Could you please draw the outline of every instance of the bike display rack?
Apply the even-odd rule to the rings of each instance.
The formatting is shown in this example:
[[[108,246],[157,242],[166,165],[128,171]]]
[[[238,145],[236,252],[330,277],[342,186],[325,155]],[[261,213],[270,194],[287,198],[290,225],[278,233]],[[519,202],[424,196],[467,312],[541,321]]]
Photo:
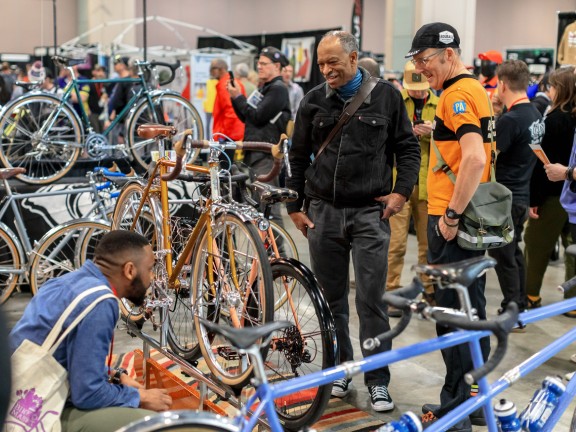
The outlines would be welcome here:
[[[198,398],[199,402],[199,407],[210,406],[207,402],[206,396],[208,391],[213,392],[235,408],[240,410],[242,406],[241,397],[236,397],[233,389],[223,384],[216,381],[212,378],[210,373],[204,373],[192,364],[170,351],[166,342],[166,336],[164,332],[160,331],[160,341],[156,339],[151,335],[146,332],[141,330],[133,323],[127,322],[126,324],[128,333],[139,338],[143,341],[143,350],[144,362],[150,361],[150,349],[153,348],[178,365],[183,372],[198,382],[199,386]],[[270,430],[270,426],[266,420],[259,418],[257,424]],[[147,368],[144,364],[143,371],[144,384],[148,378],[146,375]],[[222,414],[219,410],[214,412],[218,414]],[[164,370],[168,374],[172,374],[168,370]],[[248,413],[253,414],[249,408]]]

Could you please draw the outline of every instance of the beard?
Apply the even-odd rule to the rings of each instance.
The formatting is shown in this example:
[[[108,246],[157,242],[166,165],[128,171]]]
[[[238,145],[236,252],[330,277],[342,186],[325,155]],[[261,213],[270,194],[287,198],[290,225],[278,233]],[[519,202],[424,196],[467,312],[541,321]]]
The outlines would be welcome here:
[[[143,305],[145,300],[147,291],[147,287],[143,283],[141,278],[138,274],[134,279],[131,284],[131,292],[130,296],[125,297],[136,306],[139,307]]]

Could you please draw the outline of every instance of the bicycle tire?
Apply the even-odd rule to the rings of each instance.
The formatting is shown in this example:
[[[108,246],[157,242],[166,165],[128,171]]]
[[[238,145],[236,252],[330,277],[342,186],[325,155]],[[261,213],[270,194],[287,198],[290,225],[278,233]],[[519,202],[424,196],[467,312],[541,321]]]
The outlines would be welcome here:
[[[158,150],[157,140],[140,138],[137,134],[138,126],[149,123],[169,124],[177,128],[178,133],[172,138],[177,141],[181,138],[184,131],[190,129],[194,130],[193,140],[200,140],[204,138],[202,122],[201,118],[194,106],[185,98],[175,93],[163,91],[162,93],[154,95],[152,99],[154,110],[150,109],[148,99],[144,98],[139,102],[128,120],[127,134],[129,147],[134,159],[143,170],[147,170],[151,160],[151,152]],[[197,157],[200,150],[195,148],[187,158],[186,163],[192,163]]]
[[[210,238],[207,226],[202,227],[193,255],[191,284],[195,309],[194,319],[200,348],[209,369],[221,382],[236,388],[246,386],[252,373],[252,368],[246,355],[237,353],[222,336],[212,334],[200,323],[199,317],[224,325],[233,326],[234,317],[238,318],[237,326],[256,326],[269,321],[273,318],[272,273],[265,249],[257,230],[251,222],[245,222],[233,213],[222,213],[212,223],[212,234]],[[214,247],[211,255],[208,249],[209,241]],[[261,355],[266,356],[267,347],[263,347]],[[232,261],[237,265],[232,270]]]
[[[140,183],[136,181],[131,181],[124,185],[116,201],[112,217],[112,230],[130,230],[132,225],[133,220],[144,192],[144,186]],[[158,228],[153,221],[155,221],[153,210],[149,202],[143,206],[141,213],[141,218],[135,225],[135,231],[149,239],[153,250],[157,250],[156,246],[158,233]],[[142,307],[135,306],[128,300],[124,298],[119,301],[121,316],[125,319],[136,322],[142,322],[144,319],[144,311]]]
[[[8,270],[17,270],[22,268],[22,261],[16,241],[14,240],[16,237],[11,235],[7,228],[5,230],[0,222],[0,268]],[[0,305],[4,303],[11,295],[18,283],[20,275],[15,273],[4,273],[0,270]]]
[[[241,427],[235,423],[233,418],[225,417],[209,412],[202,411],[180,410],[175,411],[170,411],[159,414],[148,416],[141,420],[132,423],[116,432],[158,432],[162,431],[181,432],[202,432],[206,431],[217,432],[241,432]]]
[[[266,232],[265,243],[266,248],[269,254],[270,258],[291,258],[299,261],[299,255],[297,247],[293,239],[286,229],[273,220],[270,220],[270,228],[273,232],[274,240],[279,251],[279,256],[276,255],[272,246],[272,241],[268,238],[270,233]]]
[[[53,96],[38,94],[33,94],[24,96],[5,108],[0,121],[0,160],[5,167],[25,167],[27,172],[16,177],[25,183],[42,185],[54,182],[66,175],[73,167],[80,154],[83,140],[83,128],[75,112],[68,104],[64,104],[56,115],[58,108],[61,104],[61,100]],[[38,132],[54,113],[56,117],[51,127],[42,133]]]
[[[265,363],[269,380],[275,382],[319,371],[334,366],[336,362],[336,334],[334,321],[327,302],[313,273],[301,263],[292,259],[279,259],[271,263],[274,285],[274,291],[276,298],[287,289],[291,289],[291,301],[286,301],[281,308],[274,310],[274,321],[285,320],[295,324],[291,327],[283,330],[281,335],[273,339]],[[332,385],[326,385],[281,397],[274,401],[277,413],[285,429],[290,430],[299,430],[311,425],[319,419],[324,411],[331,396]],[[291,288],[285,288],[288,283]]]
[[[280,258],[290,258],[298,260],[299,256],[296,244],[288,232],[283,227],[273,220],[270,220],[270,229],[264,233],[264,244],[270,259],[273,260]],[[282,307],[287,298],[287,291],[285,290],[280,293],[276,293],[274,308],[275,310]],[[273,238],[270,238],[270,231],[272,231]],[[278,257],[275,251],[275,247],[278,251]]]
[[[102,236],[110,230],[110,226],[107,222],[90,220],[76,220],[56,227],[49,231],[38,243],[32,253],[33,257],[30,267],[29,277],[31,290],[33,295],[37,293],[43,283],[50,279],[58,277],[75,270],[92,256],[77,257],[80,242],[88,237],[97,243]],[[87,247],[84,253],[88,253]]]

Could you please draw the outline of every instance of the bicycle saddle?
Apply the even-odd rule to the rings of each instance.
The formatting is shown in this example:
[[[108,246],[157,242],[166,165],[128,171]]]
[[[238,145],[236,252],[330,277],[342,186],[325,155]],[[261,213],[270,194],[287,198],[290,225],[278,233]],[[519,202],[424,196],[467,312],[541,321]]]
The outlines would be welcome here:
[[[17,176],[17,175],[26,173],[26,169],[21,167],[18,167],[14,168],[1,168],[0,171],[0,179],[8,179]]]
[[[458,283],[464,286],[468,287],[483,271],[496,265],[496,261],[488,257],[481,256],[447,264],[420,264],[412,266],[412,270],[420,274],[425,274],[434,278],[440,278],[443,282],[454,283]]]
[[[157,124],[145,124],[138,127],[137,132],[138,136],[142,138],[147,139],[165,138],[174,136],[178,132],[174,126],[168,126]]]
[[[252,327],[235,328],[231,327],[224,327],[207,320],[201,317],[199,317],[200,322],[209,330],[223,336],[231,342],[237,349],[246,349],[255,344],[259,338],[265,339],[273,332],[292,326],[293,324],[288,321],[277,321],[266,323],[260,326]]]
[[[295,201],[298,197],[298,193],[290,189],[277,187],[256,181],[249,186],[260,196],[260,201],[268,204],[272,204],[282,202],[288,202]]]

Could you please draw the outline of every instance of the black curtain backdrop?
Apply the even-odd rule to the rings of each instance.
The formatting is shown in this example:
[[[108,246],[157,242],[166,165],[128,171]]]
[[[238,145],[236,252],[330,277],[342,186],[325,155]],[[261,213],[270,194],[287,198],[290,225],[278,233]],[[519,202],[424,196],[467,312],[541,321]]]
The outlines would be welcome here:
[[[306,83],[299,83],[306,93],[314,87],[325,80],[316,66],[317,61],[316,48],[322,36],[327,32],[331,30],[341,30],[340,27],[335,29],[330,29],[288,33],[265,34],[234,36],[232,37],[251,44],[257,47],[258,51],[267,46],[272,46],[281,49],[283,38],[315,37],[315,46],[312,61],[312,65],[310,78],[310,82]],[[236,45],[229,41],[218,37],[206,37],[202,36],[198,38],[198,49],[208,48],[237,49]],[[255,64],[250,66],[255,69]]]

